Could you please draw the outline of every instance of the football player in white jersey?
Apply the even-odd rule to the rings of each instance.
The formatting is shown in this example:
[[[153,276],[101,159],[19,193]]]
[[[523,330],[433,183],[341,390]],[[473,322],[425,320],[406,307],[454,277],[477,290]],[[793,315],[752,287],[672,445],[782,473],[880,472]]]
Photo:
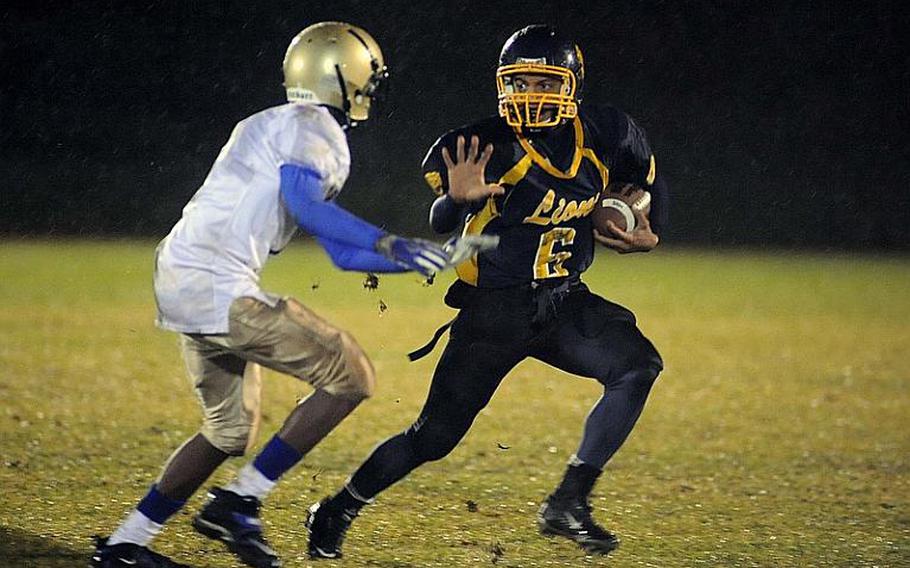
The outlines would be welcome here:
[[[254,460],[245,465],[229,485],[211,490],[209,500],[192,523],[198,532],[222,542],[248,566],[279,567],[279,558],[264,539],[259,518],[260,503],[281,477],[374,390],[374,369],[355,339],[294,299],[275,296],[260,289],[259,276],[268,256],[283,249],[299,226],[316,237],[336,265],[343,269],[376,272],[416,271],[428,276],[459,261],[452,250],[430,242],[393,236],[344,210],[333,202],[348,176],[351,161],[344,129],[368,118],[371,101],[387,74],[380,47],[365,30],[340,22],[323,22],[306,28],[293,39],[284,58],[284,72],[288,103],[259,112],[240,122],[176,225],[158,247],[154,282],[159,327],[181,333],[183,357],[203,410],[203,427],[174,453],[145,497],[109,538],[98,538],[92,566],[147,568],[184,566],[149,550],[148,545],[164,524],[228,457],[244,455],[254,438],[259,416],[259,365],[294,376],[314,386],[313,394],[299,404]]]

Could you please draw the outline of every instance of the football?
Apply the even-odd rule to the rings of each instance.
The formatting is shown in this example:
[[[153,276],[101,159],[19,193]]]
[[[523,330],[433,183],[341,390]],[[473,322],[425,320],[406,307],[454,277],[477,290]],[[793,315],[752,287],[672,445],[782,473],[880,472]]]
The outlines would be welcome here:
[[[641,211],[647,216],[650,211],[651,196],[649,192],[633,184],[620,182],[610,183],[600,196],[598,202],[591,215],[593,226],[601,235],[608,236],[612,234],[606,222],[611,221],[620,229],[624,231],[630,231],[635,229],[637,222],[633,211]]]

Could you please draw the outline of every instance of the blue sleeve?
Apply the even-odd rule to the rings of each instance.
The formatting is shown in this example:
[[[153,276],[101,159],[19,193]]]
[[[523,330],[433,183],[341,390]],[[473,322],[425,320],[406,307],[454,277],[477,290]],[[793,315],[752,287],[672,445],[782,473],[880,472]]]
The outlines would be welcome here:
[[[383,230],[363,220],[330,201],[326,202],[319,173],[311,169],[290,164],[280,166],[280,192],[285,205],[301,228],[314,236],[330,240],[343,245],[348,245],[368,251],[373,251],[377,240],[386,234]]]
[[[385,273],[405,272],[407,269],[373,251],[356,247],[321,237],[316,237],[335,265],[342,270]]]

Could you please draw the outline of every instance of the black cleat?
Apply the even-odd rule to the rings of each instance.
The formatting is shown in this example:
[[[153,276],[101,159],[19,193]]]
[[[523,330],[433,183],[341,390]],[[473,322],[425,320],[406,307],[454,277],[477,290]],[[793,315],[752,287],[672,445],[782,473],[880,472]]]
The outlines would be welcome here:
[[[244,563],[255,568],[279,568],[281,564],[276,552],[270,547],[263,536],[259,513],[261,502],[255,497],[243,496],[214,486],[209,493],[209,500],[194,519],[192,525],[198,532],[210,538],[223,542],[231,552],[238,556]]]
[[[308,552],[310,557],[314,559],[336,559],[342,557],[341,547],[347,531],[353,521],[358,515],[357,511],[332,506],[331,501],[327,498],[310,506],[305,525],[309,531]]]
[[[591,505],[584,499],[562,501],[555,499],[551,496],[542,505],[538,513],[538,525],[541,533],[545,535],[556,535],[568,538],[576,542],[589,553],[607,554],[619,546],[619,541],[617,537],[597,524],[591,516]]]
[[[161,555],[153,552],[146,547],[131,543],[120,543],[113,545],[107,545],[108,538],[95,537],[95,543],[96,550],[91,559],[91,567],[97,568],[191,568],[187,565],[177,563]]]

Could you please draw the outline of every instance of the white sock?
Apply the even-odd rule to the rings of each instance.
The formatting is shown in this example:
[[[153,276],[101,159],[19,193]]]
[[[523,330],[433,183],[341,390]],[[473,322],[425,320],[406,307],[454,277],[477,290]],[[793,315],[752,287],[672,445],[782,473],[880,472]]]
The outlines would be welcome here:
[[[153,521],[137,510],[134,510],[127,518],[114,532],[109,538],[106,544],[111,545],[122,543],[133,543],[142,546],[147,546],[151,541],[162,529],[163,525]]]
[[[252,463],[248,463],[242,467],[234,481],[227,485],[224,489],[235,493],[242,496],[253,496],[262,501],[268,495],[275,486],[276,482],[269,479],[262,474],[259,470],[254,467]]]

